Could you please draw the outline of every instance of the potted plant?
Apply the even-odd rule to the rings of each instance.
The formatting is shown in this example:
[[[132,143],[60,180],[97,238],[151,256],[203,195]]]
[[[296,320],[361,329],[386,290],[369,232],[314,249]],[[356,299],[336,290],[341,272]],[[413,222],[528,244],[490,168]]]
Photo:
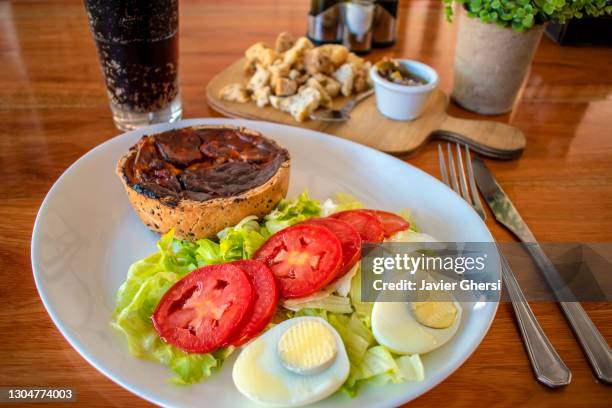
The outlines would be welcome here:
[[[448,21],[453,18],[453,3],[459,3],[460,17],[457,38],[454,71],[453,99],[464,108],[483,114],[501,114],[511,110],[519,89],[525,78],[534,54],[547,22],[552,21],[562,23],[573,18],[580,18],[585,15],[596,16],[612,13],[612,3],[605,0],[444,0]]]

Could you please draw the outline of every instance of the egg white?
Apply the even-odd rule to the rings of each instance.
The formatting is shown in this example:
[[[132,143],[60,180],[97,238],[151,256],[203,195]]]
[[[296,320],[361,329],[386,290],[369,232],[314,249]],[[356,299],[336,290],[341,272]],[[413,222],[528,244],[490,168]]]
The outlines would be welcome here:
[[[240,353],[234,365],[232,374],[234,382],[238,390],[249,399],[258,403],[271,406],[299,406],[312,403],[325,398],[337,391],[348,377],[350,365],[344,345],[336,330],[323,319],[318,317],[304,316],[287,320],[275,326],[259,337],[248,344]],[[277,352],[277,345],[282,335],[290,326],[304,320],[315,320],[324,324],[331,332],[337,341],[337,355],[330,367],[321,373],[309,375],[301,375],[288,370],[283,364]]]
[[[461,323],[462,309],[458,302],[454,302],[457,312],[454,323],[446,329],[434,329],[421,324],[415,319],[411,310],[410,302],[376,302],[373,307],[371,320],[373,335],[380,344],[399,354],[424,354],[436,349],[448,342],[456,333]]]

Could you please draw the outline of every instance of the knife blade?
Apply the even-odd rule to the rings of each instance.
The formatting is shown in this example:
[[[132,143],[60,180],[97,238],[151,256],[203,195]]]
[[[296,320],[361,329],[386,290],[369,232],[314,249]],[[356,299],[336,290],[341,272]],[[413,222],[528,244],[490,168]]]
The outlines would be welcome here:
[[[518,237],[522,242],[526,243],[525,247],[531,256],[558,300],[559,304],[585,353],[596,376],[601,380],[607,383],[612,383],[612,351],[607,342],[588,316],[567,285],[563,280],[553,264],[536,241],[535,237],[511,201],[482,160],[477,156],[472,160],[475,179],[478,187],[496,219]]]
[[[504,191],[494,178],[480,157],[476,156],[473,160],[474,175],[479,189],[492,212],[497,220],[516,235],[522,242],[536,242],[535,237],[510,200]]]

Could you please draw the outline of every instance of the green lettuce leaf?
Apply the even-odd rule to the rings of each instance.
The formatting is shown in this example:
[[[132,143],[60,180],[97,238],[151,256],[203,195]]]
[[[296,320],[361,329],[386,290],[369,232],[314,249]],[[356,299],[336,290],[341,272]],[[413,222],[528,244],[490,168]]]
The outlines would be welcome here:
[[[369,345],[369,342],[358,334],[350,330],[349,325],[350,318],[346,315],[330,314],[327,321],[336,329],[343,341],[352,367],[358,367],[362,362]]]
[[[272,212],[265,217],[265,226],[270,234],[274,234],[282,229],[295,224],[309,218],[321,216],[321,207],[319,201],[310,199],[308,193],[304,192],[293,200],[282,200]]]
[[[197,247],[194,252],[195,252],[196,259],[198,267],[213,264],[219,264],[225,261],[221,252],[220,244],[213,241],[209,239],[201,239],[197,241]]]
[[[322,211],[321,216],[327,216],[336,212],[347,210],[354,209],[364,208],[364,205],[354,197],[349,194],[343,193],[336,193],[335,200],[328,199],[324,201],[321,207]]]
[[[352,313],[348,322],[348,326],[351,331],[365,340],[369,346],[373,345],[376,342],[372,332],[357,315],[357,313]]]
[[[320,317],[326,320],[327,322],[328,318],[328,314],[326,310],[318,309],[313,309],[305,308],[295,312],[291,311],[287,311],[286,316],[288,317],[286,318],[291,318],[301,316],[313,316]]]
[[[264,243],[268,236],[267,231],[258,224],[256,216],[249,216],[244,219],[235,226],[222,230],[218,235],[220,240],[219,245],[221,256],[225,262],[244,259],[250,259],[256,250]]]
[[[358,271],[356,275],[352,279],[349,295],[351,299],[351,303],[356,313],[356,317],[360,319],[368,330],[371,330],[371,315],[373,307],[373,302],[361,302],[361,271]]]
[[[353,398],[357,393],[360,387],[366,384],[377,386],[391,382],[396,383],[404,381],[422,381],[424,377],[424,371],[419,355],[403,356],[396,357],[388,348],[377,343],[371,328],[371,315],[373,303],[361,301],[361,275],[359,272],[353,279],[350,295],[352,305],[355,311],[347,318],[338,320],[337,324],[331,323],[340,334],[347,348],[347,354],[351,348],[353,350],[349,355],[351,366],[349,377],[340,390]],[[355,354],[355,348],[364,355]],[[330,324],[334,317],[330,315]],[[356,336],[361,340],[355,341]],[[363,351],[364,346],[367,351]]]
[[[285,305],[289,309],[295,310],[306,309],[312,309],[323,310],[335,313],[351,313],[353,312],[349,298],[330,294],[327,296],[320,299],[313,299],[299,304]]]
[[[361,363],[351,367],[349,377],[340,390],[352,397],[356,395],[360,386],[367,382],[376,386],[385,384],[389,382],[398,383],[404,381],[405,378],[393,356],[387,348],[381,345],[377,345],[368,349],[363,356]]]
[[[418,354],[411,355],[405,355],[395,359],[402,373],[407,381],[423,381],[425,377],[423,364]]]
[[[359,209],[364,208],[364,205],[352,195],[345,193],[335,193],[335,200],[337,204],[337,211],[342,211],[354,209]]]

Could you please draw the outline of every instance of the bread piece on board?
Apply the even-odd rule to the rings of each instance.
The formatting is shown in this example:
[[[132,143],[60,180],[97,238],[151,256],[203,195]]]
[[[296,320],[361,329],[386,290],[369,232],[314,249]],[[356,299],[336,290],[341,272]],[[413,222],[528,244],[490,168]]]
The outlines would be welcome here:
[[[266,67],[272,64],[279,56],[275,50],[268,47],[262,42],[259,42],[254,44],[246,50],[245,55],[247,59],[251,61],[255,61],[262,66]]]
[[[250,100],[248,91],[242,84],[238,83],[233,83],[223,87],[219,92],[219,97],[224,100],[231,102],[245,103]]]
[[[275,44],[275,51],[278,53],[282,53],[288,50],[294,46],[296,41],[295,37],[291,34],[287,32],[281,32],[277,37]]]

